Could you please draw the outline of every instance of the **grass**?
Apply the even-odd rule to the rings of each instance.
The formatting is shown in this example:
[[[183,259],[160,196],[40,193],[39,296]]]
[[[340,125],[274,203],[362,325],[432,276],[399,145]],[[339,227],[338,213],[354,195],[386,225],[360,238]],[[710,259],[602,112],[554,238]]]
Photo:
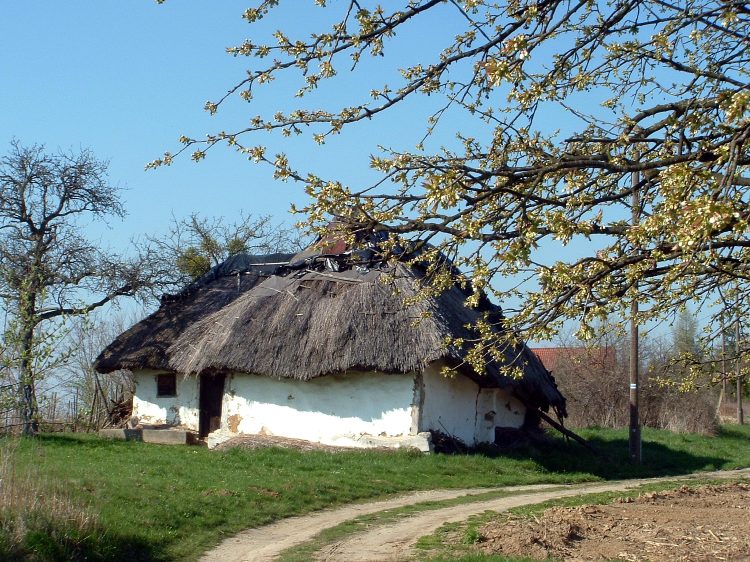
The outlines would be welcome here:
[[[39,559],[60,560],[81,560],[94,557],[106,558],[107,541],[103,539],[104,532],[98,523],[96,515],[93,511],[71,501],[68,495],[45,482],[36,475],[17,470],[14,461],[17,442],[5,441],[0,443],[0,559],[7,560]]]
[[[500,514],[492,512],[488,512],[471,517],[463,522],[446,524],[432,534],[420,538],[414,547],[422,552],[418,559],[427,562],[459,561],[464,562],[539,562],[538,559],[522,557],[507,556],[477,552],[473,546],[483,541],[480,529],[492,521],[502,523],[511,518],[529,518],[537,516],[550,507],[572,507],[584,505],[602,505],[611,503],[620,498],[635,498],[644,493],[676,489],[684,486],[691,487],[703,486],[711,484],[728,484],[733,480],[696,479],[687,481],[663,481],[646,484],[629,490],[586,494],[561,498],[512,508]],[[543,562],[554,562],[555,559],[547,559]]]
[[[251,451],[234,450],[220,453],[193,447],[158,446],[134,442],[115,442],[78,434],[47,435],[20,443],[14,455],[16,472],[33,474],[42,487],[63,489],[72,502],[96,514],[96,529],[91,534],[101,547],[88,550],[87,560],[193,560],[211,546],[240,530],[331,506],[421,489],[514,485],[540,483],[564,483],[673,474],[750,466],[750,427],[725,428],[717,437],[671,434],[660,431],[644,431],[644,464],[636,467],[627,462],[627,431],[591,430],[584,433],[608,458],[596,458],[577,445],[569,445],[558,439],[506,456],[480,455],[423,455],[419,453],[358,451],[334,453],[270,449]],[[52,560],[56,558],[32,553],[27,559]],[[0,560],[4,556],[0,536]]]

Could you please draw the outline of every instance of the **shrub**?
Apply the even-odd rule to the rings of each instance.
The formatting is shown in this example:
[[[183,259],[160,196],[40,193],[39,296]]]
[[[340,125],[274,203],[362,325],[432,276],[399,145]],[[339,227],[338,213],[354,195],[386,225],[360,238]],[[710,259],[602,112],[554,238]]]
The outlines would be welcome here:
[[[568,357],[559,357],[553,373],[560,389],[567,399],[569,417],[565,423],[571,427],[604,427],[613,428],[627,426],[629,422],[628,360],[624,349],[616,349],[604,356],[600,348],[592,350],[577,350]],[[718,429],[717,406],[717,396],[713,389],[704,388],[685,392],[662,382],[670,376],[661,369],[656,369],[652,358],[650,370],[644,369],[640,376],[641,393],[639,406],[641,425],[678,432],[713,434]],[[659,376],[650,376],[653,371]]]

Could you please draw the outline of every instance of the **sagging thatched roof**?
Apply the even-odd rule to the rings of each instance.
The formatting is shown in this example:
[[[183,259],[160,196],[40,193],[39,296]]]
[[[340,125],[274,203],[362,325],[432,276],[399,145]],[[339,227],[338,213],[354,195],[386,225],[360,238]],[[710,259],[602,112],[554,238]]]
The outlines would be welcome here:
[[[441,360],[452,366],[461,363],[465,351],[444,345],[447,337],[470,339],[473,335],[467,327],[487,311],[499,315],[499,309],[487,302],[477,310],[463,306],[468,294],[458,287],[406,307],[402,300],[413,293],[422,272],[401,262],[394,265],[375,264],[370,267],[340,267],[337,256],[322,256],[309,252],[296,255],[242,256],[232,258],[174,297],[166,297],[157,311],[119,336],[98,358],[95,366],[100,373],[123,369],[156,369],[188,374],[217,371],[253,373],[275,377],[307,380],[328,374],[350,370],[375,370],[387,373],[422,372],[430,363]],[[518,380],[501,376],[493,364],[481,376],[465,365],[460,371],[485,387],[511,387],[528,404],[546,409],[551,405],[563,412],[565,402],[554,382],[535,355],[524,346],[507,354],[507,360],[523,366],[525,376]]]

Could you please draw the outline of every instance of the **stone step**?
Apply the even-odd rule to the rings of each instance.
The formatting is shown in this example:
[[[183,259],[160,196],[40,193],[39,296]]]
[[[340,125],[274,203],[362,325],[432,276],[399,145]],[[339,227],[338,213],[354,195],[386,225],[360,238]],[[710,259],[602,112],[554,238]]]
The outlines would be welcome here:
[[[142,441],[147,443],[180,445],[195,444],[199,443],[198,437],[196,433],[192,431],[179,429],[103,429],[98,432],[101,437],[118,440],[135,441]]]

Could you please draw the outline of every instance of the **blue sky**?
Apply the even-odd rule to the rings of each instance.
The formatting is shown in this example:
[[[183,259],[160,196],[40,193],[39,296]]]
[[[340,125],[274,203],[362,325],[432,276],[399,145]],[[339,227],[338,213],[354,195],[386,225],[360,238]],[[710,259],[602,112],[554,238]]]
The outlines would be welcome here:
[[[103,242],[121,250],[132,236],[163,233],[172,216],[184,217],[193,212],[232,219],[241,212],[273,215],[277,221],[290,223],[294,220],[287,212],[291,203],[303,204],[306,198],[299,185],[274,181],[268,168],[256,166],[225,147],[216,147],[202,163],[194,164],[185,154],[170,167],[146,172],[143,165],[168,151],[176,151],[181,134],[199,138],[208,133],[241,128],[254,114],[268,115],[300,102],[291,95],[299,86],[299,76],[281,78],[269,88],[260,90],[250,105],[235,98],[212,118],[203,109],[204,102],[217,99],[243,76],[251,61],[226,55],[225,49],[248,39],[273,44],[271,34],[279,25],[292,34],[306,35],[312,21],[318,28],[341,10],[315,8],[313,0],[296,0],[284,3],[274,19],[250,25],[240,17],[253,0],[185,1],[172,0],[160,5],[153,0],[72,0],[68,2],[33,0],[4,4],[0,32],[0,107],[0,152],[12,137],[27,144],[40,143],[52,150],[87,147],[110,162],[110,180],[123,188],[128,217],[105,231],[92,224],[91,233],[101,233]],[[411,150],[424,134],[426,117],[444,101],[439,95],[414,99],[371,121],[354,125],[341,136],[331,138],[321,150],[309,136],[288,139],[262,134],[250,142],[269,144],[269,153],[283,150],[300,169],[343,180],[354,187],[369,184],[376,176],[368,169],[369,157],[380,145]],[[386,47],[386,59],[364,57],[358,74],[350,76],[343,64],[338,77],[301,102],[306,107],[334,108],[363,102],[372,87],[393,82],[393,60],[401,67],[435,56],[439,41],[462,29],[464,23],[449,6],[422,16],[433,19],[403,33]],[[454,143],[453,128],[482,136],[475,119],[469,124],[454,119],[436,133],[433,146]],[[438,29],[440,33],[424,34],[424,29]]]
[[[121,249],[132,236],[163,232],[172,215],[183,217],[195,211],[207,216],[236,217],[241,210],[254,214],[271,214],[281,223],[295,220],[287,214],[291,202],[305,203],[301,186],[273,181],[270,170],[251,164],[226,148],[213,150],[200,165],[181,157],[170,167],[146,172],[143,166],[167,150],[175,151],[180,134],[200,137],[208,133],[240,127],[254,114],[287,109],[274,93],[257,97],[250,106],[240,101],[230,103],[213,118],[203,111],[204,102],[216,99],[243,76],[249,61],[228,56],[224,50],[250,37],[256,41],[266,38],[280,23],[287,29],[298,30],[329,13],[314,7],[312,1],[294,0],[274,23],[250,25],[240,17],[248,1],[171,1],[159,6],[152,0],[74,0],[66,2],[33,0],[5,3],[0,28],[0,108],[0,151],[14,137],[26,144],[45,144],[49,150],[91,148],[97,156],[110,162],[110,180],[123,188],[128,217],[105,230],[90,225],[91,233],[101,233],[102,242]],[[298,162],[326,175],[341,175],[354,186],[373,178],[368,168],[369,155],[379,141],[394,146],[409,138],[402,146],[413,147],[419,136],[413,125],[405,124],[410,112],[408,105],[384,120],[353,128],[352,133],[333,139],[322,152],[308,137],[281,142],[271,137],[256,139],[257,143],[268,141],[271,151],[283,149]],[[357,82],[346,77],[336,85],[323,89],[311,103],[337,104]],[[399,49],[399,63],[409,55],[415,58],[430,47],[426,38],[410,38],[407,48]]]
[[[105,228],[91,224],[88,229],[104,243],[122,251],[133,236],[164,233],[172,216],[182,218],[196,211],[203,215],[236,218],[240,212],[274,215],[276,221],[290,223],[294,220],[287,212],[291,203],[304,204],[305,197],[299,184],[274,182],[270,169],[251,164],[239,155],[223,147],[214,150],[198,165],[185,156],[169,167],[145,172],[145,163],[179,147],[177,140],[181,134],[199,137],[207,133],[240,128],[251,116],[287,109],[299,82],[275,84],[273,89],[262,91],[250,105],[237,101],[230,103],[212,118],[202,108],[207,99],[216,100],[245,74],[249,60],[227,56],[225,49],[251,37],[255,42],[271,42],[270,33],[280,24],[287,30],[305,32],[311,22],[333,13],[313,7],[313,0],[292,0],[272,22],[250,25],[240,17],[253,0],[170,0],[161,6],[153,0],[57,0],[5,2],[0,23],[0,152],[13,137],[27,144],[40,143],[52,150],[86,147],[110,163],[110,180],[123,188],[128,217]],[[327,177],[335,176],[354,186],[368,184],[374,177],[368,167],[369,157],[378,144],[411,149],[424,132],[424,118],[440,100],[432,96],[404,105],[385,117],[354,126],[345,135],[331,139],[322,150],[308,137],[288,140],[261,136],[251,144],[267,143],[270,151],[281,150],[290,153],[293,162]],[[304,105],[331,107],[361,101],[356,88],[377,86],[389,80],[378,61],[364,61],[364,74],[345,76],[324,87]],[[388,47],[385,54],[404,66],[434,52],[436,37],[445,37],[460,21],[444,10],[429,15],[438,34],[404,36]],[[453,135],[437,129],[436,144],[452,143]],[[570,125],[563,114],[550,121],[556,126]],[[454,120],[449,126],[460,130],[464,123]],[[291,92],[287,99],[279,99],[278,91]]]
[[[146,172],[143,165],[174,147],[181,133],[204,134],[216,126],[201,108],[207,99],[219,96],[242,72],[245,63],[225,55],[224,48],[245,38],[249,26],[240,18],[245,2],[173,2],[162,5],[143,0],[125,2],[109,0],[59,2],[33,1],[4,3],[0,34],[0,107],[0,147],[14,137],[25,143],[43,143],[50,149],[88,147],[110,163],[110,181],[123,187],[129,216],[103,236],[115,247],[121,247],[134,234],[162,231],[172,213],[179,217],[197,211],[207,215],[235,217],[241,208],[257,214],[269,213],[289,222],[286,212],[291,201],[300,199],[300,189],[289,184],[274,185],[267,171],[248,164],[229,151],[216,151],[199,166],[184,158],[169,168]]]

